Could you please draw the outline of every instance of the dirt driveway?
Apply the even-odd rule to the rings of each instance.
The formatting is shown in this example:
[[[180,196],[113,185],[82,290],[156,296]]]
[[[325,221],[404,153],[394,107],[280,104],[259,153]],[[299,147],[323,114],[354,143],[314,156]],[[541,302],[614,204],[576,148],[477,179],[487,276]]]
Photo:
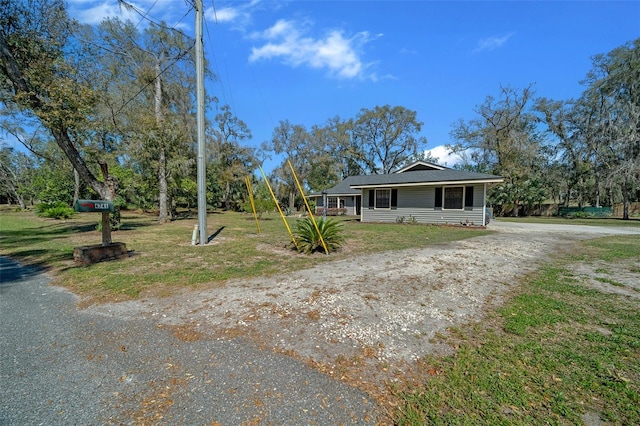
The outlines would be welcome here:
[[[410,368],[418,358],[431,353],[445,353],[450,349],[439,345],[433,337],[453,326],[481,319],[486,309],[500,303],[517,282],[518,277],[536,268],[537,264],[559,250],[569,250],[578,240],[602,236],[632,233],[640,235],[640,229],[580,226],[523,224],[492,222],[489,228],[498,231],[491,235],[420,249],[383,253],[324,264],[314,268],[276,277],[229,281],[224,288],[184,293],[168,299],[144,298],[134,301],[95,306],[88,309],[107,316],[157,319],[158,324],[178,326],[209,338],[249,337],[263,347],[295,356],[308,362],[331,376],[355,381],[363,387],[377,386]]]

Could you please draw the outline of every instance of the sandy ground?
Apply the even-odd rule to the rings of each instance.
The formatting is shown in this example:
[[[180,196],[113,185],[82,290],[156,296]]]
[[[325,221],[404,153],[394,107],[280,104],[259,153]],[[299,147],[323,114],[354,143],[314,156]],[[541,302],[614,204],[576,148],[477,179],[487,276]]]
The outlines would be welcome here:
[[[640,238],[640,230],[603,227],[523,224],[492,222],[489,228],[498,231],[492,235],[420,249],[382,253],[329,263],[314,268],[276,277],[229,281],[224,288],[185,293],[169,298],[144,298],[134,301],[94,306],[87,309],[106,316],[155,318],[158,324],[185,327],[211,338],[247,337],[253,339],[264,348],[286,353],[307,361],[328,374],[340,378],[340,369],[347,359],[359,365],[359,380],[382,383],[390,379],[388,371],[399,374],[424,355],[446,353],[450,350],[433,338],[439,333],[446,333],[450,327],[482,319],[487,309],[499,305],[514,287],[519,277],[535,269],[537,265],[559,251],[570,250],[577,240],[635,232]],[[638,296],[637,275],[628,279],[637,286],[622,286],[591,279],[592,285]],[[595,278],[598,265],[582,265],[579,273]]]

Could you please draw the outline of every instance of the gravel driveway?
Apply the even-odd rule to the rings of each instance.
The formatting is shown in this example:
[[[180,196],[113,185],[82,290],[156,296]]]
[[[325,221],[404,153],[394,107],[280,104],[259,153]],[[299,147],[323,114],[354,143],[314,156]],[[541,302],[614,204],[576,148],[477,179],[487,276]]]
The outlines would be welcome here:
[[[433,342],[436,333],[445,333],[448,327],[480,320],[486,309],[499,304],[517,282],[517,278],[559,250],[567,250],[579,239],[631,233],[640,235],[639,229],[491,222],[496,234],[421,249],[391,252],[338,261],[283,276],[228,282],[224,288],[185,292],[169,299],[148,298],[76,309],[73,295],[45,284],[43,276],[7,279],[3,269],[0,305],[3,317],[1,406],[0,424],[29,423],[130,423],[141,419],[164,424],[202,424],[213,421],[225,424],[260,422],[267,424],[373,424],[384,418],[368,395],[345,384],[345,380],[374,395],[385,382],[401,376],[421,356],[450,350]]]

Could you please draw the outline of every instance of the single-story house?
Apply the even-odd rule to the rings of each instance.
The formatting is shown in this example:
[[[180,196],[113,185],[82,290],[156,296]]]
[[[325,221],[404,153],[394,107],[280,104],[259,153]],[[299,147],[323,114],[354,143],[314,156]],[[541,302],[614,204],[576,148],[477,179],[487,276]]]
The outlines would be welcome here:
[[[359,215],[362,222],[386,222],[413,221],[420,223],[447,224],[469,224],[482,225],[486,223],[486,194],[488,185],[503,182],[502,176],[451,169],[435,164],[419,161],[391,174],[352,176],[327,192],[327,196],[339,187],[343,197],[353,197],[353,205],[359,207],[359,212],[355,209],[347,214]],[[351,190],[347,193],[346,184]]]

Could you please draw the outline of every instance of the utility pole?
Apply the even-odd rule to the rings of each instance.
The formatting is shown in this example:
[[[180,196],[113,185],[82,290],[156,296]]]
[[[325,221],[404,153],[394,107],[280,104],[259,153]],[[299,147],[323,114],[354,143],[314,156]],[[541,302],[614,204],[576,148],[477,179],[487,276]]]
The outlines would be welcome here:
[[[202,0],[195,0],[195,53],[196,57],[197,115],[197,140],[198,144],[197,165],[198,207],[198,221],[200,237],[200,245],[204,246],[207,242],[208,237],[207,232],[207,215],[206,192],[205,144],[204,119],[204,77],[203,40],[202,36],[203,22],[203,7]]]

